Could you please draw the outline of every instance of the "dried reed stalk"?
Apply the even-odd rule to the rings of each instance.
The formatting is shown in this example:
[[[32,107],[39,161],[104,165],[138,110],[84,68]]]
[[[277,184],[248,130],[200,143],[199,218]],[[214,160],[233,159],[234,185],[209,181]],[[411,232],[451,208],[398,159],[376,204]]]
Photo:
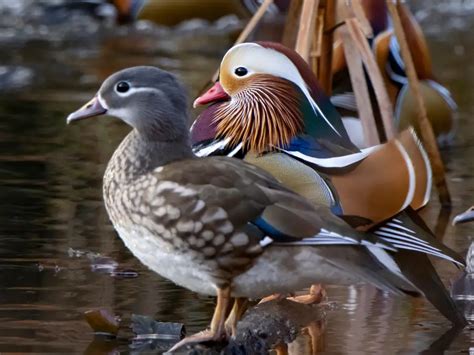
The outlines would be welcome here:
[[[401,52],[409,82],[409,85],[415,98],[418,111],[418,116],[417,114],[420,135],[424,146],[430,159],[434,177],[435,184],[438,191],[440,201],[443,207],[451,207],[451,199],[445,176],[445,172],[444,167],[433,130],[427,115],[426,107],[421,94],[419,82],[417,74],[407,41],[407,39],[402,25],[398,10],[399,1],[391,0],[387,0],[387,5],[392,18],[395,34],[399,43]]]
[[[300,19],[298,33],[295,48],[296,52],[300,54],[306,62],[309,62],[309,58],[312,41],[312,38],[314,34],[315,25],[315,21],[317,17],[317,13],[319,4],[319,0],[303,0],[303,4]]]
[[[235,45],[244,42],[249,36],[263,17],[268,8],[273,2],[275,0],[264,0],[264,1],[259,8],[252,17],[238,37],[234,44]],[[219,67],[213,75],[210,82],[213,83],[217,81],[219,73]],[[201,94],[209,85],[209,81],[200,92]]]
[[[394,126],[393,113],[393,107],[387,92],[382,75],[367,41],[360,27],[357,19],[346,19],[346,25],[349,33],[353,39],[359,51],[375,92],[384,129],[386,138],[390,139],[394,137],[396,131]]]
[[[332,0],[326,0],[324,3],[324,18],[323,33],[321,45],[321,51],[318,72],[318,79],[322,88],[329,97],[332,92],[332,58],[333,44],[335,21],[336,1]]]
[[[363,69],[362,59],[357,47],[353,39],[346,28],[340,28],[340,32],[351,81],[356,100],[359,117],[361,121],[366,143],[369,146],[375,145],[380,143],[380,139],[378,134],[371,103],[370,96],[366,79]]]
[[[299,25],[298,25],[300,17],[302,5],[302,0],[291,0],[286,19],[284,28],[284,32],[282,38],[282,44],[290,48],[294,48]]]

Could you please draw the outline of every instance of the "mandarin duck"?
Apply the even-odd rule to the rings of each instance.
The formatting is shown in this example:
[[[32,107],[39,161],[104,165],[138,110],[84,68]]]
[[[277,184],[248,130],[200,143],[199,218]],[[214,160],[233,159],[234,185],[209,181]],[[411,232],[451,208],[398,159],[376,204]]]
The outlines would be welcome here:
[[[465,223],[469,222],[474,221],[474,206],[472,206],[464,212],[459,214],[455,216],[452,223],[453,223],[453,225]]]
[[[225,335],[225,320],[228,307],[233,298],[259,298],[275,292],[292,292],[316,281],[334,284],[348,284],[361,281],[369,282],[382,289],[393,293],[418,292],[418,288],[403,274],[392,257],[399,249],[394,243],[386,242],[369,233],[358,232],[334,215],[326,205],[312,203],[284,186],[264,170],[240,160],[227,157],[198,157],[193,154],[190,144],[186,98],[181,84],[172,74],[154,67],[135,67],[118,72],[106,79],[93,99],[67,117],[67,123],[105,114],[117,117],[133,128],[117,148],[109,162],[104,175],[103,192],[106,209],[114,227],[125,244],[141,262],[155,272],[179,285],[201,294],[217,296],[218,300],[211,324],[210,330],[185,339],[173,348],[199,341],[222,339]],[[430,250],[436,255],[451,258],[413,240],[407,242],[420,257]],[[465,322],[453,307],[450,319],[459,323]],[[431,289],[433,293],[446,292],[441,284]]]
[[[362,0],[361,5],[372,28],[373,38],[369,39],[375,58],[383,77],[390,98],[395,109],[394,116],[396,126],[400,131],[412,125],[417,127],[417,107],[409,86],[404,62],[401,56],[401,51],[390,20],[386,2],[378,0]],[[420,81],[420,89],[427,111],[427,115],[440,144],[448,144],[452,139],[455,131],[457,106],[448,89],[441,85],[434,75],[430,53],[423,33],[418,23],[405,4],[401,3],[397,6],[418,77]],[[331,99],[333,103],[344,116],[343,121],[348,129],[352,141],[357,142],[359,147],[365,147],[365,139],[360,121],[357,117],[357,109],[344,55],[342,44],[336,33],[333,56],[334,95]],[[338,7],[340,17],[344,17],[343,10],[344,6]]]
[[[403,275],[416,285],[448,319],[454,310],[441,282],[428,258],[412,252],[411,241],[439,255],[450,255],[453,261],[459,258],[437,240],[414,210],[422,207],[428,202],[431,185],[430,165],[425,152],[413,131],[409,130],[385,144],[361,150],[352,144],[337,111],[318,87],[317,81],[306,62],[294,51],[277,43],[262,42],[240,44],[230,49],[221,61],[219,82],[195,101],[195,105],[214,103],[199,116],[191,128],[194,151],[198,156],[225,155],[241,158],[269,172],[286,186],[311,200],[316,205],[324,204],[354,227],[365,230],[372,229],[381,241],[395,243],[400,250],[394,258]],[[439,289],[441,293],[433,293],[432,289]]]

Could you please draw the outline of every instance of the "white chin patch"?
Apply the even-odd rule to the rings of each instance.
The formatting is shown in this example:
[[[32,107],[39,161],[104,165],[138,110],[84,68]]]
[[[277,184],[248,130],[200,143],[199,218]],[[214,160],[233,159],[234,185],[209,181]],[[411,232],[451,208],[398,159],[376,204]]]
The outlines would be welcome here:
[[[107,110],[107,115],[119,118],[120,119],[131,126],[133,126],[133,121],[132,119],[133,115],[130,111],[129,109],[123,108],[118,109],[114,108],[110,108],[110,107],[100,94],[98,96],[98,100],[101,106]]]
[[[128,109],[124,108],[119,108],[121,109],[107,109],[107,115],[113,116],[118,118],[120,119],[131,126],[133,126],[133,114]]]
[[[108,110],[109,110],[109,106],[108,105],[101,95],[100,96],[100,92],[97,96],[99,102],[102,107]]]

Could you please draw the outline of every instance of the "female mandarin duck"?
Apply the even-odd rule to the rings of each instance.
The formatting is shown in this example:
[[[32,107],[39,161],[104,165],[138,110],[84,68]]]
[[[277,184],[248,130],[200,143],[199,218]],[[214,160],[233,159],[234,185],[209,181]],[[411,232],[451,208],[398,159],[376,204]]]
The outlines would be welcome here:
[[[381,241],[369,233],[359,233],[333,214],[326,206],[312,203],[288,189],[263,170],[240,160],[226,157],[198,158],[192,153],[187,125],[188,121],[186,99],[181,84],[171,74],[153,67],[135,67],[118,72],[107,79],[92,100],[68,117],[67,123],[104,114],[118,117],[133,128],[116,150],[108,164],[104,177],[104,200],[110,219],[124,243],[140,261],[157,273],[190,290],[207,295],[217,295],[218,300],[210,330],[183,340],[174,349],[188,343],[207,340],[219,340],[225,336],[225,321],[228,307],[234,297],[259,298],[272,293],[285,293],[300,289],[314,282],[345,284],[361,281],[370,282],[382,289],[394,293],[419,292],[417,286],[404,276],[392,258],[399,248],[393,243]],[[407,240],[407,244],[421,256],[428,252],[462,264],[462,260],[414,240]],[[445,294],[450,310],[449,319],[455,322],[464,323],[442,285],[435,283],[431,292]]]
[[[403,60],[402,60],[398,42],[389,19],[388,9],[385,1],[373,0],[362,0],[361,4],[372,27],[374,38],[369,40],[392,102],[395,108],[395,116],[396,124],[399,129],[405,129],[417,122],[417,113],[416,104],[410,90]],[[440,144],[447,144],[453,139],[457,107],[448,90],[437,81],[433,71],[430,53],[422,30],[405,4],[399,4],[399,13],[420,83],[421,92],[431,124]],[[360,146],[365,146],[362,128],[359,120],[348,116],[357,116],[357,109],[348,74],[341,41],[337,38],[334,45],[333,66],[335,96],[331,100],[345,116],[343,121],[346,126],[352,128],[349,132],[352,140]]]
[[[428,258],[412,253],[407,241],[415,241],[426,247],[438,249],[441,254],[451,252],[435,238],[423,222],[409,206],[418,209],[427,203],[431,186],[431,173],[426,155],[421,145],[412,131],[405,131],[397,138],[385,144],[361,151],[351,143],[337,112],[318,87],[314,76],[304,60],[293,51],[279,44],[263,42],[240,44],[230,49],[223,58],[220,68],[220,81],[195,101],[195,105],[216,102],[197,119],[192,128],[192,140],[196,154],[202,156],[223,154],[244,159],[268,171],[282,183],[317,204],[324,204],[331,207],[332,211],[355,227],[366,229],[372,228],[380,240],[395,243],[401,250],[393,255],[404,276],[425,293],[432,303],[448,317],[451,311],[444,293],[435,294],[431,291],[442,284]]]

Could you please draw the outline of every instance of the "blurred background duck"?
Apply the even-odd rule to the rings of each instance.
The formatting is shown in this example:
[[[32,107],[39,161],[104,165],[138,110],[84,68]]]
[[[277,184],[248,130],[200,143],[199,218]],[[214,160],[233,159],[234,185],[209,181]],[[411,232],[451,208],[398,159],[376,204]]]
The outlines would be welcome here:
[[[373,32],[373,38],[369,39],[375,57],[383,77],[395,111],[396,126],[401,130],[415,124],[417,112],[415,102],[409,86],[404,63],[401,57],[399,45],[394,33],[385,1],[373,0],[360,0]],[[405,4],[399,4],[399,12],[417,74],[420,81],[421,91],[432,126],[440,144],[450,143],[455,129],[455,119],[457,107],[448,90],[437,81],[433,70],[431,56],[423,32],[413,15]],[[353,142],[359,142],[359,146],[363,146],[364,139],[359,120],[349,118],[357,115],[357,110],[348,73],[341,41],[335,36],[333,61],[334,93],[333,102],[343,115],[347,116],[344,121],[351,129],[349,133]],[[345,18],[347,9],[343,1],[339,1],[338,12],[339,22]]]
[[[453,225],[465,223],[474,221],[474,206],[472,206],[464,212],[457,215],[455,217],[453,220]]]
[[[197,18],[214,21],[224,16],[233,14],[241,18],[248,18],[251,14],[257,10],[261,3],[259,0],[182,0],[178,1],[174,0],[110,0],[117,8],[121,22],[131,21],[135,19],[148,20],[158,24],[170,26],[175,25],[186,20]],[[274,13],[279,13],[285,11],[289,4],[290,0],[275,0],[268,11]]]

